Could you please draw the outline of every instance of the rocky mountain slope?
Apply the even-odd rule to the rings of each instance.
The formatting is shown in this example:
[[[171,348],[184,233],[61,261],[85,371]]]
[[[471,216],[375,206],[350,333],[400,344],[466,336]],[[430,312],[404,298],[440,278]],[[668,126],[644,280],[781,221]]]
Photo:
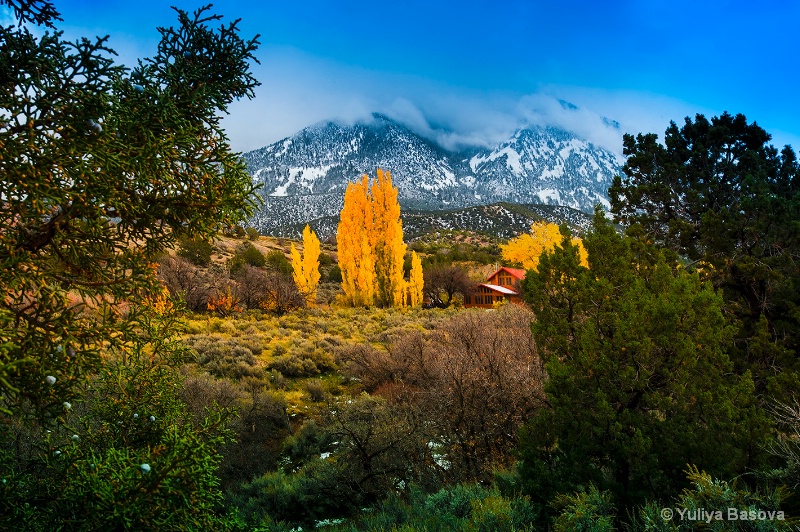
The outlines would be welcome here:
[[[347,184],[365,174],[374,175],[376,167],[391,171],[403,211],[455,210],[501,202],[566,206],[589,214],[597,203],[608,206],[607,190],[614,175],[619,173],[623,161],[619,156],[562,129],[534,126],[518,130],[511,138],[492,149],[472,147],[452,152],[415,133],[403,125],[381,115],[375,115],[371,122],[347,125],[329,122],[306,128],[291,137],[243,155],[255,182],[259,184],[263,204],[248,223],[266,234],[291,236],[298,233],[296,227],[312,221],[326,233],[331,222],[323,220],[338,216]]]

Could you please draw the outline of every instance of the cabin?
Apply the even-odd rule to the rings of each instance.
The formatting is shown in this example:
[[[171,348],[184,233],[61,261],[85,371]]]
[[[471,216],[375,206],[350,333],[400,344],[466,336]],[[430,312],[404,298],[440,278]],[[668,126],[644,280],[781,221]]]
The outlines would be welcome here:
[[[523,304],[521,295],[520,282],[525,276],[525,270],[505,267],[501,267],[487,278],[486,282],[477,285],[474,291],[464,297],[464,307],[492,308],[495,303],[505,301],[518,304]]]

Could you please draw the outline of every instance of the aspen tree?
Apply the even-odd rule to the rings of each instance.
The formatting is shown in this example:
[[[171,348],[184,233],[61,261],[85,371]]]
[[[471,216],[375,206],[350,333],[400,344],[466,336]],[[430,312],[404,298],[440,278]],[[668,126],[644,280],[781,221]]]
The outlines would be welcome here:
[[[406,246],[403,241],[402,223],[400,219],[400,207],[397,199],[398,191],[392,184],[390,172],[378,169],[376,179],[371,186],[371,200],[373,208],[373,222],[370,233],[370,238],[375,258],[375,278],[376,282],[375,293],[378,304],[382,306],[402,306],[405,285],[403,277],[403,265]]]
[[[558,224],[543,222],[533,222],[530,233],[525,233],[501,246],[502,256],[505,261],[520,263],[526,269],[536,270],[539,262],[539,258],[544,250],[550,252],[561,244],[562,238]],[[588,266],[587,259],[587,254],[579,238],[573,236],[572,243],[578,246],[580,262],[582,266]]]
[[[410,295],[410,306],[414,307],[421,306],[423,299],[423,289],[424,287],[423,272],[421,260],[415,251],[412,251],[410,278],[408,284]]]
[[[375,270],[375,259],[369,236],[372,229],[373,213],[372,205],[369,199],[369,180],[365,174],[360,183],[349,183],[345,193],[343,208],[341,212],[337,233],[339,264],[342,275],[342,285],[345,303],[355,306],[368,306],[374,304]]]
[[[303,252],[302,256],[297,250],[293,243],[291,246],[291,256],[292,260],[293,276],[298,289],[305,299],[312,304],[316,301],[316,296],[318,285],[320,278],[319,263],[320,249],[320,241],[308,224],[304,227],[303,236]]]

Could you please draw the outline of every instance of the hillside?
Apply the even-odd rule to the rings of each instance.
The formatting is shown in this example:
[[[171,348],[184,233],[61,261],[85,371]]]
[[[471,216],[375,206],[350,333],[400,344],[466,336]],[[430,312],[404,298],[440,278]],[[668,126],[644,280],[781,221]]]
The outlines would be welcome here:
[[[432,231],[445,230],[467,231],[484,234],[499,239],[506,240],[528,230],[533,222],[542,220],[558,224],[566,223],[574,232],[580,234],[587,229],[591,221],[591,216],[581,211],[567,207],[536,204],[513,204],[504,202],[488,205],[481,205],[449,210],[425,210],[403,209],[401,215],[405,240],[414,240]],[[272,226],[260,229],[262,233],[276,237],[299,239],[305,225],[307,222],[322,240],[331,240],[335,238],[338,222],[338,211],[332,215],[322,216],[305,221]],[[293,215],[286,212],[288,204],[277,210],[288,220]]]

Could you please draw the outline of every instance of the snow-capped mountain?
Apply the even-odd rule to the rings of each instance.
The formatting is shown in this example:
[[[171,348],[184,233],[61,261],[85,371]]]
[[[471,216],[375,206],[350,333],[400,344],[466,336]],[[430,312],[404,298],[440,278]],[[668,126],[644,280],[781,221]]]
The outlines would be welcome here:
[[[403,125],[380,115],[374,115],[372,122],[345,126],[331,121],[303,129],[291,137],[243,155],[264,202],[249,223],[263,232],[271,233],[277,228],[291,226],[324,217],[339,215],[347,182],[358,180],[364,173],[374,176],[377,167],[390,170],[394,184],[399,190],[399,200],[404,209],[442,210],[490,204],[500,201],[568,206],[589,213],[597,202],[608,207],[607,190],[614,175],[619,173],[623,162],[619,156],[562,129],[534,126],[518,130],[510,139],[493,149],[473,147],[459,151],[449,151],[413,132]]]

